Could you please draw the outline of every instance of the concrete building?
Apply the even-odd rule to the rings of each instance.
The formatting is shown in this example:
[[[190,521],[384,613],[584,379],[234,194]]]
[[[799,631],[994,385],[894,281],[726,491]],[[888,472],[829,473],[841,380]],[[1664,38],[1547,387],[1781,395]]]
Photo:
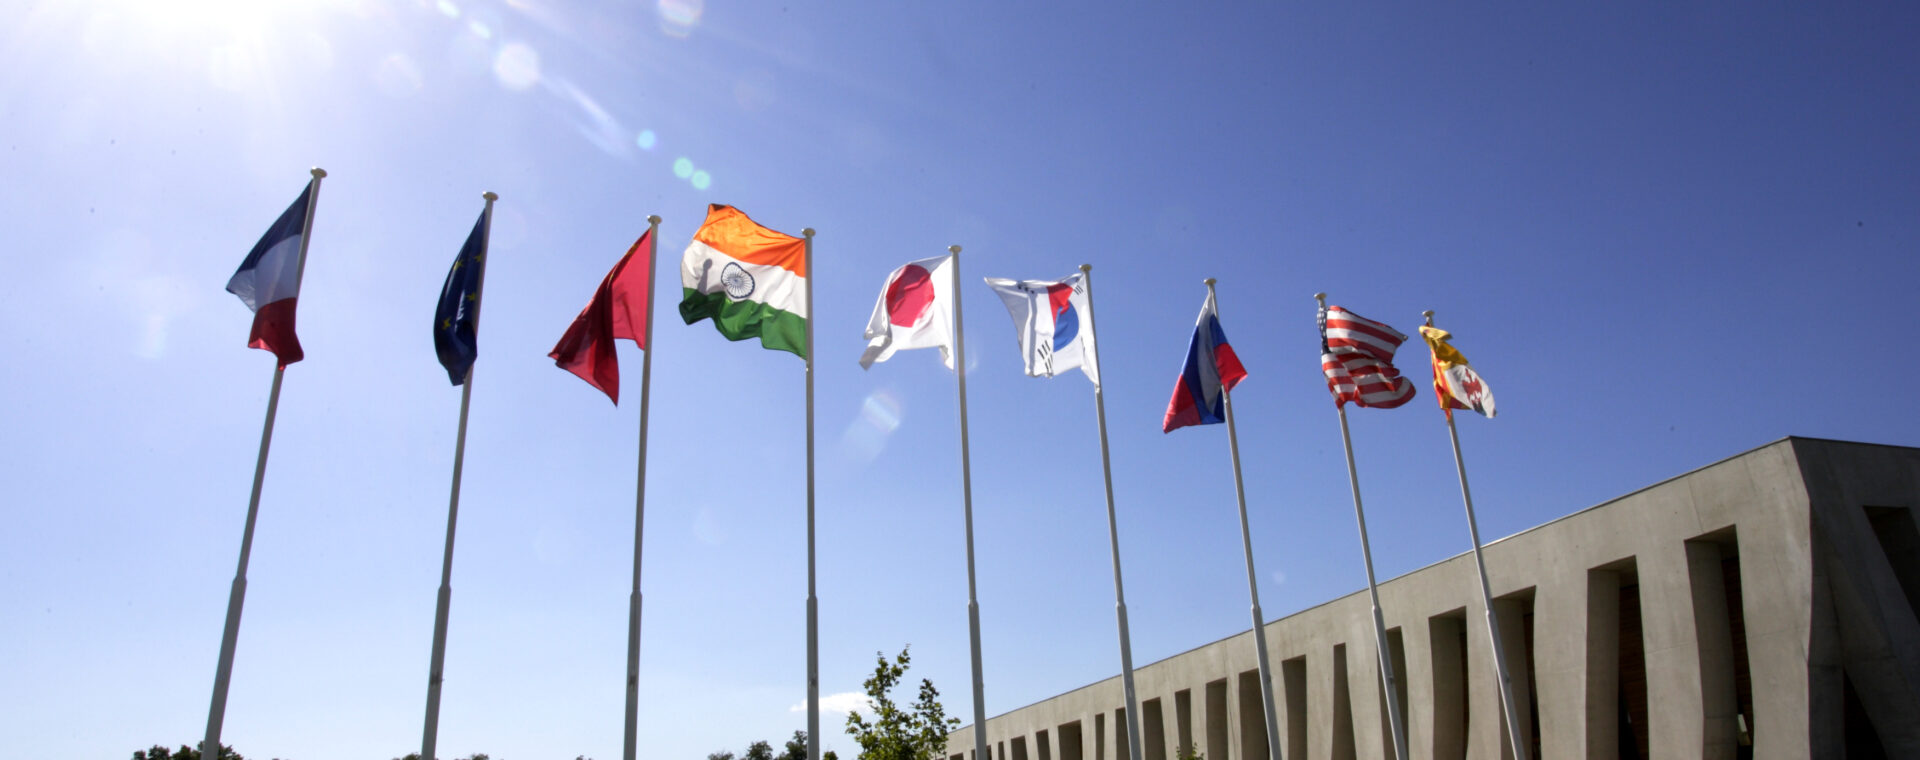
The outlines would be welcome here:
[[[1920,449],[1789,437],[1487,545],[1485,555],[1522,727],[1533,758],[1920,758],[1920,529]],[[1383,607],[1413,759],[1500,758],[1510,755],[1472,555],[1467,553],[1380,584]],[[1393,754],[1365,589],[1267,624],[1282,755],[1287,759],[1388,758]],[[1270,757],[1253,638],[1251,630],[1136,669],[1144,760],[1176,760],[1191,750],[1210,760],[1256,760]],[[987,720],[990,758],[974,758],[971,726],[949,735],[950,760],[1123,760],[1128,756],[1122,690],[1117,676]]]

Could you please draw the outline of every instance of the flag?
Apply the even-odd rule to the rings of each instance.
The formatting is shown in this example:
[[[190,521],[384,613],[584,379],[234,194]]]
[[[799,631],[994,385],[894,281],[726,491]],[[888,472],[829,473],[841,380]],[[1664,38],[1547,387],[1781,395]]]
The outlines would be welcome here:
[[[650,228],[629,249],[607,274],[587,306],[578,314],[549,355],[557,366],[574,374],[604,393],[617,405],[619,386],[619,373],[614,339],[633,340],[642,349],[650,350],[645,338],[651,289],[649,278],[656,246]]]
[[[897,350],[937,347],[947,368],[955,369],[955,358],[952,352],[953,330],[952,255],[946,255],[911,262],[893,271],[882,289],[864,336],[870,342],[860,359],[862,368],[870,368],[873,363],[887,361]]]
[[[1420,331],[1430,348],[1435,391],[1441,407],[1450,418],[1453,409],[1462,409],[1475,411],[1489,418],[1496,417],[1494,397],[1490,390],[1461,353],[1450,344],[1451,333],[1429,326],[1421,326]]]
[[[711,203],[707,217],[684,254],[682,268],[683,299],[678,308],[687,325],[710,318],[722,335],[734,342],[758,336],[764,349],[788,351],[805,358],[807,353],[806,241],[762,227],[736,208]]]
[[[1014,320],[1027,376],[1050,377],[1078,367],[1098,388],[1099,382],[1088,293],[1081,274],[1075,274],[1058,281],[1015,280],[986,277],[986,282],[1002,299]]]
[[[256,244],[228,282],[226,290],[238,297],[255,314],[247,346],[274,352],[281,368],[302,360],[305,356],[295,333],[295,309],[300,283],[300,254],[306,231],[312,186],[312,182],[283,213]]]
[[[1219,423],[1224,421],[1224,397],[1247,374],[1230,344],[1218,319],[1216,303],[1210,292],[1197,320],[1182,372],[1178,380],[1163,421],[1163,433],[1187,426]]]
[[[477,325],[479,310],[487,218],[484,210],[448,272],[436,310],[433,337],[439,361],[447,371],[453,385],[463,385],[477,357]]]
[[[1339,405],[1352,401],[1363,407],[1390,408],[1401,406],[1415,395],[1414,387],[1392,364],[1393,355],[1406,336],[1385,324],[1366,319],[1339,306],[1322,306],[1319,316],[1323,350],[1322,363],[1329,387]]]

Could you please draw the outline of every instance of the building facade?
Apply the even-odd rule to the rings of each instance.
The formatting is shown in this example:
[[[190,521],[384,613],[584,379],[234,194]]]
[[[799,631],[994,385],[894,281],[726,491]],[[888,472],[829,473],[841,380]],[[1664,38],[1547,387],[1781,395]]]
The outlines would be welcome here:
[[[1920,529],[1920,449],[1789,437],[1484,546],[1484,552],[1523,736],[1533,758],[1920,758]],[[1269,748],[1252,630],[1135,669],[1143,760],[1176,760],[1197,753],[1208,760],[1391,758],[1392,748],[1368,597],[1364,590],[1267,624],[1280,748]],[[1473,559],[1469,552],[1380,584],[1380,597],[1412,759],[1511,757]],[[990,758],[974,758],[971,726],[949,735],[950,760],[1124,760],[1129,757],[1121,680],[1116,676],[987,720]]]

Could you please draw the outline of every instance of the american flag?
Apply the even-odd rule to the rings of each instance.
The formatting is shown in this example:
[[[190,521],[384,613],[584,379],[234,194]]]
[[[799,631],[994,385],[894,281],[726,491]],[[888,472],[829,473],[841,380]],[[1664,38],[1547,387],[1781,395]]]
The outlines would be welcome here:
[[[1393,366],[1392,360],[1397,349],[1407,336],[1382,323],[1367,319],[1336,305],[1321,308],[1318,319],[1323,341],[1322,365],[1331,391],[1340,405],[1352,401],[1363,407],[1392,408],[1403,405],[1415,395],[1414,385]]]

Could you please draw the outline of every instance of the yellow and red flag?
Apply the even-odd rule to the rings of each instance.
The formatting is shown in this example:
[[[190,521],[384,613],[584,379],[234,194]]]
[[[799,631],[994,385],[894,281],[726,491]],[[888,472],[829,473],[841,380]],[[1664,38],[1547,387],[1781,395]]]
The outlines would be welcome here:
[[[1489,388],[1460,352],[1450,344],[1451,333],[1429,326],[1420,326],[1420,332],[1431,350],[1434,388],[1441,407],[1450,418],[1453,409],[1473,410],[1489,418],[1495,417],[1495,400]]]

